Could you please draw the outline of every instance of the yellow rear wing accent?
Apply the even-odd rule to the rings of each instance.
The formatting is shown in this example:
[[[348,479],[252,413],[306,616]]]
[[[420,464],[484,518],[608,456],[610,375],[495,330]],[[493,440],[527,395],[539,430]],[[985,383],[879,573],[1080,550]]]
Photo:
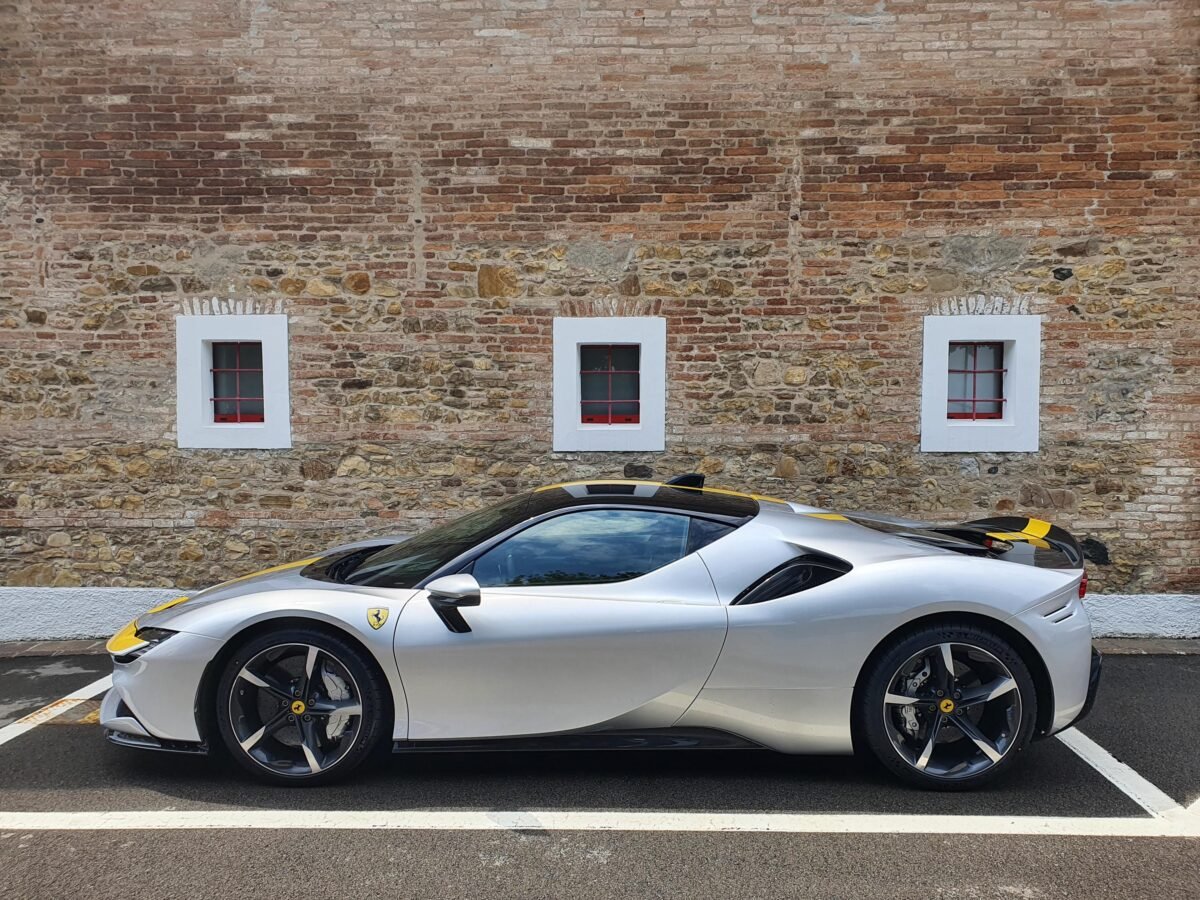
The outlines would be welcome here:
[[[1020,532],[988,532],[987,536],[998,540],[1022,542],[1031,544],[1042,549],[1051,549],[1052,545],[1044,539],[1051,529],[1051,523],[1032,518],[1027,520],[1025,527]]]
[[[1021,530],[1026,534],[1039,538],[1044,538],[1049,532],[1052,526],[1051,523],[1042,520],[1030,518],[1025,528]]]

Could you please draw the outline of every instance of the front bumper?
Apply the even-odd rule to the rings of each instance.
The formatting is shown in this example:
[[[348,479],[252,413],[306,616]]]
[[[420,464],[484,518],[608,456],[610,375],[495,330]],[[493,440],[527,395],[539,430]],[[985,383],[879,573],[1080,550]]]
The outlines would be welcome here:
[[[119,691],[114,687],[106,693],[101,703],[100,718],[106,740],[120,746],[160,751],[204,755],[209,751],[204,741],[178,741],[156,737],[150,734],[125,703]]]
[[[196,708],[198,693],[206,667],[223,645],[218,639],[180,632],[140,655],[125,662],[114,659],[113,686],[101,704],[100,723],[112,741],[123,745],[178,750],[180,745],[201,746],[203,739],[197,721]]]

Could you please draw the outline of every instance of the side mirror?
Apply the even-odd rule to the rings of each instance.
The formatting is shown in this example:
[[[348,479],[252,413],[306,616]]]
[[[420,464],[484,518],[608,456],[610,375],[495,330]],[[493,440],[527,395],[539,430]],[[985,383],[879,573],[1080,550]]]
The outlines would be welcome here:
[[[481,600],[480,587],[474,576],[466,573],[442,576],[434,580],[427,585],[431,602],[436,601],[447,605],[467,607],[480,605]]]
[[[479,606],[481,601],[480,586],[473,575],[462,573],[440,577],[432,581],[426,586],[430,605],[450,632],[458,634],[471,633],[471,629],[460,611],[460,607],[470,607]]]

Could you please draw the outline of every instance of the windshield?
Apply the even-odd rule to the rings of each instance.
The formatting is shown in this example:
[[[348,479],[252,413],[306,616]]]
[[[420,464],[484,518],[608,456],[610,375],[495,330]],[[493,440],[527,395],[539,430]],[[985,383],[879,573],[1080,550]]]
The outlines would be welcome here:
[[[428,530],[406,540],[369,555],[340,579],[346,583],[380,587],[413,588],[456,557],[482,542],[522,522],[530,494],[522,494]]]

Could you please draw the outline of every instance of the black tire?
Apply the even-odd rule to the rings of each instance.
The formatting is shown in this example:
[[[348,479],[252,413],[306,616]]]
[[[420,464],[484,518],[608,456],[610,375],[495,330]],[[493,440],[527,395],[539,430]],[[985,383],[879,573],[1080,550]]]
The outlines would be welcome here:
[[[372,659],[346,638],[319,627],[293,627],[258,635],[236,648],[222,670],[215,696],[215,715],[222,741],[231,758],[250,774],[269,783],[296,786],[322,785],[348,776],[374,755],[390,729],[391,709],[388,685]],[[309,653],[313,653],[313,672],[305,674]],[[340,727],[337,738],[330,737],[330,729]],[[249,678],[266,679],[260,684],[250,683]],[[307,684],[304,698],[298,693]],[[310,709],[305,702],[314,701]]]
[[[975,789],[1003,775],[1013,767],[1033,736],[1037,715],[1037,690],[1025,661],[1012,645],[996,632],[971,624],[934,624],[896,635],[883,647],[865,674],[854,712],[856,728],[877,760],[888,770],[908,783],[930,790],[953,791]],[[957,690],[945,690],[945,699],[962,696],[957,706],[951,701],[949,715],[942,710],[942,695],[937,693],[938,673],[946,670],[941,646],[950,645],[953,666],[963,677],[945,682]],[[992,684],[1006,691],[994,699],[983,688]],[[924,674],[926,679],[918,689],[910,686]],[[996,735],[987,734],[986,724]]]

